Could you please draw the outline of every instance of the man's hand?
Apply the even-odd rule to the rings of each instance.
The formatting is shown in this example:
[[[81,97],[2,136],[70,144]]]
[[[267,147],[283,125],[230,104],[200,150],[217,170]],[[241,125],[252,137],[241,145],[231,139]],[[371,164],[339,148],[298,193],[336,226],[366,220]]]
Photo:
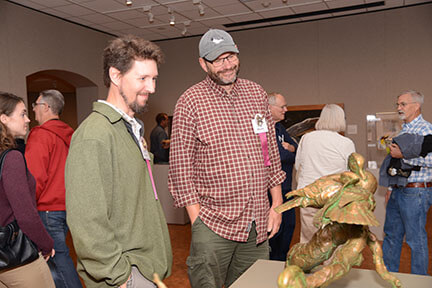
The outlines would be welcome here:
[[[284,149],[289,151],[290,152],[295,152],[295,146],[290,144],[287,142],[282,142],[282,145]]]
[[[403,158],[402,152],[401,151],[398,145],[394,143],[392,144],[391,144],[389,148],[390,150],[390,155],[394,158],[399,158],[399,159]]]
[[[276,212],[275,213],[274,207],[275,208],[283,203],[282,198],[282,194],[281,185],[278,185],[271,188],[270,187],[270,192],[272,199],[272,205],[270,208],[267,232],[270,233],[269,238],[270,239],[271,238],[279,231],[280,225],[282,221],[282,215]]]
[[[271,238],[279,231],[280,225],[282,221],[282,215],[274,211],[275,205],[273,208],[273,205],[270,209],[269,215],[269,219],[268,223],[267,232],[270,233],[269,238],[270,239]]]
[[[200,205],[198,204],[192,204],[194,205],[186,206],[186,209],[189,217],[191,221],[191,225],[193,225],[193,224],[197,218],[199,214],[200,209]]]
[[[44,255],[45,262],[46,261],[47,261],[51,258],[49,257],[54,257],[55,255],[55,251],[56,250],[52,249],[50,254]]]

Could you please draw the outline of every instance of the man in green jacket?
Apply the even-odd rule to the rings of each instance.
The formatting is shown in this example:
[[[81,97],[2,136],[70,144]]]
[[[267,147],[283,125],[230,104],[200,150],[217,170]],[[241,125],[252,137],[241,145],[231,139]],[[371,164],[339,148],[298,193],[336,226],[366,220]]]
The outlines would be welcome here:
[[[155,91],[155,81],[158,74],[158,66],[162,60],[162,53],[159,47],[153,43],[134,36],[123,36],[112,41],[104,51],[104,83],[109,89],[106,101],[99,101],[93,104],[93,111],[74,133],[66,164],[66,199],[67,221],[70,228],[78,260],[78,271],[87,288],[100,287],[156,287],[152,280],[155,272],[163,279],[171,274],[172,254],[166,221],[158,199],[151,171],[152,158],[147,151],[143,136],[143,124],[133,116],[143,111],[150,94]]]

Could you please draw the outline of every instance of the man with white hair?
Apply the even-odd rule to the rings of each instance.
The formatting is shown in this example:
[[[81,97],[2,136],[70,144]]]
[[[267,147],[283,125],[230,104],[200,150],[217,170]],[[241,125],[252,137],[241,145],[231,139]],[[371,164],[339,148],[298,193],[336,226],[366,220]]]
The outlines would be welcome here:
[[[416,274],[427,275],[429,265],[427,233],[425,229],[427,213],[432,204],[432,154],[430,153],[425,157],[420,157],[409,160],[405,159],[400,149],[395,143],[390,146],[390,155],[394,158],[403,159],[404,162],[413,166],[417,166],[421,169],[413,169],[408,177],[406,186],[398,186],[388,187],[386,198],[387,203],[386,210],[386,217],[384,227],[385,236],[383,243],[383,258],[388,270],[392,272],[399,272],[400,257],[403,240],[405,235],[407,244],[411,247],[411,273]],[[397,99],[396,107],[400,118],[403,122],[401,134],[406,133],[424,135],[432,134],[432,124],[422,118],[421,107],[424,101],[424,97],[421,93],[411,90],[401,94]]]
[[[281,93],[273,92],[268,94],[269,109],[275,124],[276,137],[281,161],[282,169],[286,174],[286,178],[282,184],[282,196],[284,204],[288,200],[285,196],[292,188],[292,178],[293,166],[295,161],[297,145],[286,130],[281,121],[285,119],[285,114],[287,111],[287,104],[285,98]],[[270,253],[270,260],[286,261],[287,256],[294,231],[296,222],[295,209],[291,209],[282,213],[282,222],[278,233],[273,238],[269,239]]]

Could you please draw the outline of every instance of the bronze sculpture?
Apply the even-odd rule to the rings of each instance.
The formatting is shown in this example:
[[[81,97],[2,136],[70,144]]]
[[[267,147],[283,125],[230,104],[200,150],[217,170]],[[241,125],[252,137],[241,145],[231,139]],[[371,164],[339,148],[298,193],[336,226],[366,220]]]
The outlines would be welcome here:
[[[357,153],[353,153],[349,156],[348,165],[349,171],[322,177],[304,188],[287,193],[285,197],[294,198],[274,209],[279,213],[297,207],[309,207],[321,208],[314,217],[314,225],[319,229],[308,243],[298,243],[292,247],[287,256],[286,267],[278,279],[278,288],[297,287],[326,287],[333,281],[339,279],[349,272],[353,265],[359,265],[363,262],[362,250],[367,246],[371,249],[377,273],[394,287],[402,287],[400,282],[394,275],[390,274],[384,264],[382,257],[382,248],[376,237],[369,229],[369,225],[378,226],[379,224],[373,213],[375,206],[375,200],[373,196],[377,187],[376,178],[368,171],[364,169],[364,157]],[[328,265],[306,277],[305,272],[309,272],[314,268],[331,258]]]

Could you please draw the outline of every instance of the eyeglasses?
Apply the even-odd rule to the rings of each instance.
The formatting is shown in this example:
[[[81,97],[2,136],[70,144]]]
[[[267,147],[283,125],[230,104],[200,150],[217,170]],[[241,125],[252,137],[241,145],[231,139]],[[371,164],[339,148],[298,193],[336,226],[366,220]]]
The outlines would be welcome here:
[[[283,109],[287,109],[288,107],[288,105],[283,105],[281,106],[269,104],[275,107],[277,107]]]
[[[407,102],[402,102],[400,103],[396,103],[395,106],[397,108],[399,108],[399,106],[403,108],[410,104],[416,103],[418,102],[411,102],[405,103]]]
[[[239,60],[237,54],[231,54],[225,57],[216,59],[217,60],[210,61],[206,59],[204,60],[210,63],[215,67],[217,68],[222,66],[223,65],[225,60],[230,63],[234,63]]]
[[[46,105],[47,103],[40,102],[40,103],[35,102],[33,103],[32,104],[32,108],[34,108],[38,105]]]

